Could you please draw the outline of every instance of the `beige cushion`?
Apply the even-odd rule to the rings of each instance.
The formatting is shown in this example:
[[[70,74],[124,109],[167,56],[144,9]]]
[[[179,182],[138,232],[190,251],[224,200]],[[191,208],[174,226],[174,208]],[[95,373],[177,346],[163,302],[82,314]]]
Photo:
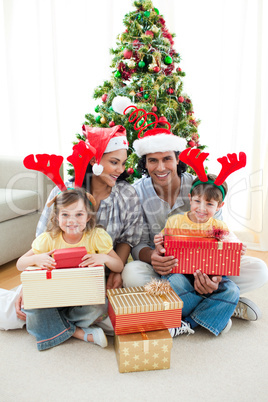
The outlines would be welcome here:
[[[2,222],[22,215],[26,215],[34,212],[38,210],[38,196],[37,192],[29,190],[7,189],[0,188],[0,222]]]

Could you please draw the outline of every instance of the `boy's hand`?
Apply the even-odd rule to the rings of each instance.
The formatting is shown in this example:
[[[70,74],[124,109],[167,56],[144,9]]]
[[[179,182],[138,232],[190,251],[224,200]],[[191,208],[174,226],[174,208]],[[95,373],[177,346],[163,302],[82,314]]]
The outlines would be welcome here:
[[[217,290],[220,282],[221,282],[222,278],[222,276],[212,276],[211,278],[207,275],[198,270],[194,273],[194,287],[196,291],[200,294],[210,294]]]
[[[155,234],[154,239],[155,249],[157,250],[159,254],[164,254],[165,252],[165,250],[163,246],[164,242],[163,234],[161,233],[160,233],[156,235]]]
[[[51,269],[55,268],[56,264],[55,260],[51,256],[51,254],[53,254],[55,250],[53,250],[48,252],[40,254],[35,254],[34,258],[35,262],[35,265],[41,268],[47,269]]]

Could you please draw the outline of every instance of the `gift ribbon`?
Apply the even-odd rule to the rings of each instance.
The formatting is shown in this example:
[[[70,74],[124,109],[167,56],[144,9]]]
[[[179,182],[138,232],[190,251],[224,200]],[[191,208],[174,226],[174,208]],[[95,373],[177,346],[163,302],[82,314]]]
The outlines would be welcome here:
[[[162,299],[164,307],[164,310],[168,310],[169,308],[169,302],[166,296],[167,295],[154,295],[147,292],[141,291],[137,292],[124,293],[116,294],[115,294],[111,297],[122,296],[129,296],[141,294],[152,296],[158,296]]]
[[[218,250],[223,250],[223,242],[221,240],[214,237],[204,236],[188,235],[190,236],[185,235],[171,234],[166,234],[164,237],[164,238],[169,237],[181,237],[187,239],[185,240],[189,239],[189,237],[195,238],[208,239],[216,240],[218,245]]]
[[[149,353],[149,339],[146,333],[145,332],[141,332],[141,335],[143,339],[143,343],[144,353]]]

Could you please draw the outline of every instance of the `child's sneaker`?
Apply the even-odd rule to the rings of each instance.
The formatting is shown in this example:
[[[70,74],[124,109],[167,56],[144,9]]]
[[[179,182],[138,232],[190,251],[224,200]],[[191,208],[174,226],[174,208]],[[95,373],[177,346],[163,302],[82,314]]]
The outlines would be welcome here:
[[[87,335],[92,334],[94,344],[96,344],[102,347],[103,348],[107,347],[108,344],[106,336],[101,328],[93,326],[92,326],[88,328],[82,328],[85,333],[84,337],[84,341],[88,342],[87,337]]]
[[[169,330],[171,337],[175,337],[179,335],[186,334],[194,334],[195,332],[190,326],[190,324],[183,321],[181,321],[181,327],[174,328],[170,328]]]
[[[255,321],[261,318],[262,315],[260,310],[257,305],[250,300],[246,298],[240,297],[237,305],[232,316],[232,317],[239,318],[250,321]]]
[[[232,321],[230,318],[226,326],[221,332],[221,334],[226,334],[231,329],[232,325]]]

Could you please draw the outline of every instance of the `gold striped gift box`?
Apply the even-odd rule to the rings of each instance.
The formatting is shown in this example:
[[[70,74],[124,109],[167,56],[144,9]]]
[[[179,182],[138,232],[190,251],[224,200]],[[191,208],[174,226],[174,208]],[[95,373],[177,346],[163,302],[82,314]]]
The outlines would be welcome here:
[[[143,287],[128,287],[130,288],[108,289],[107,291],[108,301],[108,312],[116,335],[165,329],[181,326],[181,319],[183,303],[182,301],[172,289],[164,294],[157,296],[147,293]]]

